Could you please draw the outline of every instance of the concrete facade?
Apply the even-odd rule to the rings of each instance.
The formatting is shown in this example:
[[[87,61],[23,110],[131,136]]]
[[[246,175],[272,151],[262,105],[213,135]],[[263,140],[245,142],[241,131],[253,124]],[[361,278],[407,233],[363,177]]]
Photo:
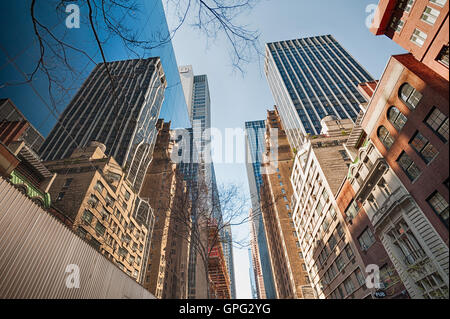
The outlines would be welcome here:
[[[352,129],[353,123],[350,119],[344,120],[339,120],[333,117],[326,117],[322,122],[322,135],[310,136],[295,156],[295,162],[291,177],[291,181],[294,191],[294,207],[293,218],[304,257],[306,266],[316,298],[345,299],[355,298],[359,299],[370,297],[371,293],[365,286],[365,268],[362,260],[359,256],[343,217],[339,212],[339,208],[335,199],[344,178],[347,174],[351,161],[347,154],[343,145]]]

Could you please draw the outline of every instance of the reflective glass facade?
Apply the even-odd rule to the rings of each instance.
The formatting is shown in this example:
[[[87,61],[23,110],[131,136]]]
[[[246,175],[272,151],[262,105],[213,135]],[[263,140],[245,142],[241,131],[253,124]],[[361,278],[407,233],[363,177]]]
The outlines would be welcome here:
[[[267,240],[264,228],[263,220],[260,208],[260,188],[262,184],[261,168],[262,158],[265,151],[265,121],[259,121],[245,122],[246,140],[246,164],[250,190],[251,202],[255,218],[254,222],[257,239],[257,243],[259,251],[259,256],[261,263],[261,269],[267,298],[272,299],[276,298],[276,294],[273,279],[272,269],[270,263],[269,254],[267,244]]]
[[[55,101],[54,105],[48,95],[48,82],[45,75],[39,73],[31,85],[27,84],[2,87],[2,97],[10,98],[13,102],[42,135],[46,137],[54,126],[59,116],[64,110],[96,65],[85,56],[71,50],[66,50],[67,58],[76,72],[70,74],[64,73],[57,63],[52,61],[51,68],[55,72],[55,76],[65,89],[60,91],[57,85],[53,84]],[[178,70],[177,62],[171,41],[166,40],[170,36],[164,10],[162,0],[136,0],[139,10],[127,23],[136,30],[143,39],[151,39],[153,48],[149,50],[133,48],[140,58],[159,57],[161,61],[167,82],[163,103],[159,116],[167,122],[171,121],[171,128],[182,128],[191,127]],[[30,74],[34,69],[39,56],[39,45],[36,39],[31,19],[23,19],[30,15],[30,3],[21,1],[0,1],[0,16],[5,25],[15,32],[4,32],[0,34],[0,40],[8,54],[9,58],[0,51],[0,62],[3,66],[0,70],[0,82],[24,82],[23,75],[15,66],[22,70],[25,74]],[[41,20],[57,35],[64,34],[68,35],[63,39],[66,43],[86,52],[97,63],[103,62],[90,26],[85,22],[88,9],[85,2],[77,1],[83,18],[79,29],[67,29],[64,22],[65,17],[56,13],[54,1],[42,1],[36,3],[37,11]],[[137,56],[127,51],[119,37],[108,37],[104,30],[98,29],[102,40],[108,39],[104,44],[103,48],[108,62],[137,58]],[[47,54],[51,54],[50,50],[46,50]],[[51,114],[49,108],[54,109]],[[14,64],[9,61],[13,58]]]
[[[126,171],[128,179],[136,191],[140,190],[149,163],[152,157],[153,149],[157,134],[156,125],[164,97],[166,82],[159,58],[151,58],[143,60],[129,60],[107,63],[109,71],[117,80],[113,85],[110,80],[104,63],[97,65],[65,110],[40,149],[41,157],[46,161],[68,158],[78,146],[87,146],[92,141],[97,141],[106,145],[106,154],[113,157]]]
[[[298,148],[306,134],[320,134],[321,128],[320,120],[328,115],[334,115],[341,119],[348,118],[355,120],[361,110],[359,105],[368,101],[358,92],[357,85],[364,82],[373,81],[373,77],[330,35],[306,38],[276,42],[266,44],[266,51],[265,72],[276,103],[279,109],[282,121],[288,135],[289,141],[292,147]]]

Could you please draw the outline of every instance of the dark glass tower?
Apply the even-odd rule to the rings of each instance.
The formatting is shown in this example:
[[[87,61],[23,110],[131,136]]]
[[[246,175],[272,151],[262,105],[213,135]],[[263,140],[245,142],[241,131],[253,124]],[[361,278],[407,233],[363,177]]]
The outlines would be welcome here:
[[[265,121],[259,121],[245,122],[246,140],[246,162],[250,191],[251,201],[254,214],[256,220],[253,220],[257,238],[257,242],[261,264],[261,269],[264,282],[264,286],[267,299],[272,299],[276,298],[276,294],[275,289],[267,244],[266,234],[264,228],[263,220],[260,207],[260,188],[262,184],[261,165],[263,159],[263,155],[265,151]]]
[[[290,144],[294,148],[298,148],[306,134],[319,134],[321,130],[320,120],[329,115],[334,115],[340,119],[350,118],[355,121],[360,111],[360,104],[368,101],[356,90],[359,83],[373,81],[373,77],[330,35],[312,37],[271,43],[266,44],[265,72],[275,101],[279,109],[282,122],[286,130]]]
[[[165,77],[159,57],[145,59],[127,60],[107,63],[108,69],[113,79],[112,83],[104,63],[97,65],[78,91],[62,114],[60,118],[40,149],[43,160],[57,160],[70,156],[74,149],[78,147],[86,146],[92,141],[97,141],[106,145],[106,154],[113,157],[126,170],[127,178],[134,187],[135,191],[139,193],[148,165],[151,161],[153,149],[157,134],[156,125],[164,98],[166,83]]]

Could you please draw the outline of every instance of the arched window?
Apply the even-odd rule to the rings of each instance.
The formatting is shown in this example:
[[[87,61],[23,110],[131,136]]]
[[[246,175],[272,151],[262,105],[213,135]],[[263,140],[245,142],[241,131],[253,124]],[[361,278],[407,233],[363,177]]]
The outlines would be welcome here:
[[[422,97],[422,94],[413,87],[408,83],[404,83],[400,88],[399,92],[399,96],[400,98],[408,107],[409,108],[413,110],[416,108]]]
[[[394,142],[394,140],[387,129],[383,126],[380,126],[377,133],[378,137],[388,151]]]
[[[393,106],[388,109],[387,116],[388,119],[395,128],[399,131],[403,128],[407,121],[407,117],[403,115],[397,107]]]

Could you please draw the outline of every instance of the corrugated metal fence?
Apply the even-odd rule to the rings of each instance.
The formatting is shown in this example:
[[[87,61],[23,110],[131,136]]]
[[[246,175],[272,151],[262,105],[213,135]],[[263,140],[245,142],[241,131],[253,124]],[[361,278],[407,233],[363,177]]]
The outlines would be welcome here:
[[[154,299],[153,295],[141,286],[55,218],[35,204],[4,179],[0,177],[0,298],[59,298],[64,299],[71,298],[94,299],[111,298]],[[77,280],[77,268],[80,272]]]

